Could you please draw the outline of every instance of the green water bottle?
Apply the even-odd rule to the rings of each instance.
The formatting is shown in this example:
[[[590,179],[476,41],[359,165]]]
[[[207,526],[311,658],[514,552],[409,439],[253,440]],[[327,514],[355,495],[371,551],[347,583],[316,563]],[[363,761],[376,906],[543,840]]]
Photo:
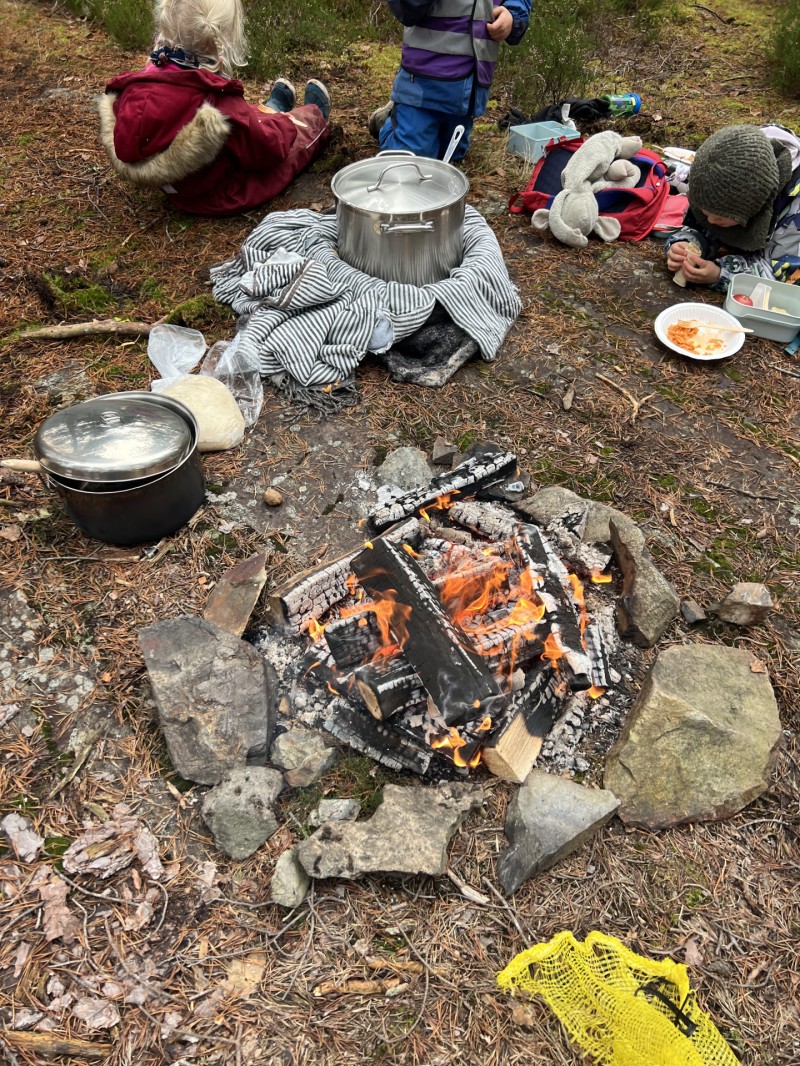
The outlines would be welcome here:
[[[617,117],[634,115],[639,112],[641,105],[641,99],[636,93],[625,93],[616,95],[606,95],[600,98],[608,104],[612,117]]]

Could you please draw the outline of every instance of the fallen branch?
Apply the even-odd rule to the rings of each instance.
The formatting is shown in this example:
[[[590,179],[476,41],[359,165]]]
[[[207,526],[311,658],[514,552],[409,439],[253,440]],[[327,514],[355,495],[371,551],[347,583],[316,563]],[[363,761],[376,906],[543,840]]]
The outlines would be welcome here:
[[[596,379],[606,384],[624,396],[632,404],[631,424],[635,423],[641,408],[647,401],[653,398],[657,394],[653,393],[647,394],[643,399],[638,400],[625,388],[604,375],[600,374],[595,374]]]
[[[2,1030],[0,1036],[7,1044],[19,1050],[47,1058],[69,1057],[98,1060],[107,1058],[113,1050],[112,1045],[87,1041],[75,1038],[58,1037],[50,1033]]]
[[[713,481],[706,478],[706,483],[711,486],[720,488],[743,495],[750,498],[760,500],[779,500],[781,497],[775,495],[761,494],[751,492],[743,488],[739,488],[725,483]]]
[[[800,372],[784,367],[779,364],[770,364],[773,368],[782,373],[792,377],[800,379]]]
[[[392,978],[388,979],[348,979],[340,981],[325,981],[315,987],[311,994],[316,998],[337,994],[376,995],[384,995],[389,990],[398,986],[402,983],[401,978]]]
[[[42,327],[22,331],[6,339],[9,340],[58,340],[91,335],[148,336],[153,327],[151,323],[110,320],[94,320],[86,323],[72,323]]]

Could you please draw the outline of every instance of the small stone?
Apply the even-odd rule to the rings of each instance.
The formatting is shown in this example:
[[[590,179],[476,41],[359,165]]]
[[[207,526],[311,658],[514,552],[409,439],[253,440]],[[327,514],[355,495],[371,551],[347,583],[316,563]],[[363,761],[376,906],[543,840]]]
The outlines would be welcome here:
[[[337,754],[336,749],[328,747],[318,733],[309,730],[291,729],[276,738],[272,746],[270,757],[272,763],[284,770],[286,783],[291,787],[305,787],[316,782],[335,761]]]
[[[272,901],[278,905],[288,909],[293,909],[302,903],[308,891],[310,883],[310,878],[299,862],[294,848],[290,848],[279,856],[275,866],[270,888]]]
[[[358,799],[333,799],[321,800],[318,806],[309,814],[309,821],[311,825],[318,826],[331,821],[353,821],[357,819],[361,809]]]
[[[234,859],[243,859],[254,853],[279,827],[272,806],[283,786],[282,775],[275,770],[263,767],[249,767],[232,770],[222,782],[204,796],[201,808],[202,815],[220,849]]]
[[[709,607],[709,611],[724,621],[743,627],[764,623],[772,608],[773,604],[768,588],[764,584],[751,582],[737,583],[722,601]]]
[[[283,503],[284,498],[281,492],[273,487],[269,487],[264,492],[262,498],[265,505],[272,507],[276,507]]]
[[[449,466],[458,450],[457,446],[448,442],[444,438],[438,437],[434,443],[431,456],[432,462],[436,465]]]
[[[404,491],[414,490],[428,485],[431,478],[431,472],[425,454],[416,448],[407,446],[393,450],[378,468],[376,474],[380,484],[394,486]]]
[[[680,609],[683,617],[687,624],[692,625],[700,623],[707,620],[707,616],[700,605],[692,598],[687,598],[681,601]]]

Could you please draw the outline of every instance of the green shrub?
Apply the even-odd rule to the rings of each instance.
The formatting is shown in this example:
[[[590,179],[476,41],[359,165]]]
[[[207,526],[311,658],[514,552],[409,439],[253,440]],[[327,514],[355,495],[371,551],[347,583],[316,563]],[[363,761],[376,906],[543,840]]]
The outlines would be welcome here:
[[[102,5],[102,20],[109,33],[124,49],[149,51],[154,32],[152,6],[151,0],[106,0]]]
[[[768,53],[767,58],[772,79],[779,89],[793,96],[800,96],[800,0],[787,0],[775,23],[768,45]]]
[[[537,0],[528,31],[520,45],[504,50],[505,80],[510,86],[514,106],[523,111],[532,112],[547,104],[555,103],[569,96],[584,95],[591,76],[587,64],[594,50],[594,42],[584,27],[584,19],[580,6],[571,6],[556,0]]]

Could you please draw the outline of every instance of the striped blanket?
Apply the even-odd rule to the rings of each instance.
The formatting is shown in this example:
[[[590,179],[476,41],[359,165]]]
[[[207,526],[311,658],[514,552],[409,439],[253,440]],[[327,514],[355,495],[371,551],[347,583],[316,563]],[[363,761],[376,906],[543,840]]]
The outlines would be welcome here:
[[[237,338],[239,357],[294,395],[351,381],[354,370],[368,352],[383,352],[424,325],[438,301],[452,318],[477,344],[484,360],[492,361],[521,307],[516,287],[511,283],[497,240],[488,224],[476,210],[467,205],[464,229],[464,262],[443,281],[420,287],[383,281],[364,274],[340,260],[336,250],[337,224],[335,215],[322,215],[306,209],[270,213],[246,238],[237,257],[210,269],[214,296],[239,314]]]

